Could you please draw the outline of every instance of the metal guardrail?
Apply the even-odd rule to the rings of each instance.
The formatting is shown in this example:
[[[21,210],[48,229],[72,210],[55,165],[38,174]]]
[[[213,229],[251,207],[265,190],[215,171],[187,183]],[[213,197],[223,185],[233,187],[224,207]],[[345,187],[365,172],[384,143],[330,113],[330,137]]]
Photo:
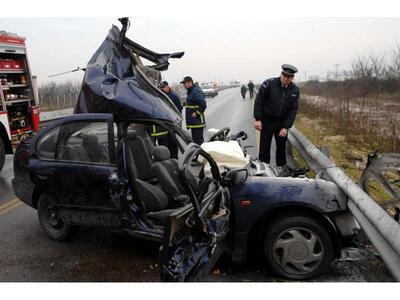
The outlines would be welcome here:
[[[293,127],[289,132],[288,140],[291,146],[297,150],[311,169],[318,171],[320,176],[337,184],[341,189],[349,198],[348,207],[382,258],[385,264],[397,281],[400,281],[400,225],[392,218],[365,192],[353,181],[337,166],[315,146],[297,129]]]

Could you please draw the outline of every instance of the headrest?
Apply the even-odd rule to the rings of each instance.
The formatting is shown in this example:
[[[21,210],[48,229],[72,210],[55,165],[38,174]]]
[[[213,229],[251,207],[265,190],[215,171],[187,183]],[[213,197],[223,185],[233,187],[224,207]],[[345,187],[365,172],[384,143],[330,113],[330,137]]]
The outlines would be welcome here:
[[[134,130],[130,131],[129,131],[127,135],[129,140],[134,139],[137,137],[136,131]]]
[[[156,146],[155,148],[154,146],[153,153],[154,161],[164,161],[168,159],[170,159],[170,152],[168,148],[164,146]]]
[[[85,146],[89,146],[98,144],[98,137],[96,135],[88,133],[84,133],[82,136],[82,144]]]

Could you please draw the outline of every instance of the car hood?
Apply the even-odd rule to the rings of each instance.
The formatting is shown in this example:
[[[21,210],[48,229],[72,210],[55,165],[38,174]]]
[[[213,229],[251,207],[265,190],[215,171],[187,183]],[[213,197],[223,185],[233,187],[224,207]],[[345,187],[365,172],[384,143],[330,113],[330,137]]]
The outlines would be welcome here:
[[[139,118],[164,120],[176,123],[181,123],[182,115],[168,97],[157,88],[161,78],[161,71],[167,69],[169,64],[169,58],[179,58],[183,56],[184,52],[169,54],[159,54],[145,48],[125,37],[126,25],[120,30],[113,25],[107,37],[88,62],[80,92],[74,113],[112,113],[116,118],[125,119]],[[141,62],[141,57],[155,64],[147,67]]]

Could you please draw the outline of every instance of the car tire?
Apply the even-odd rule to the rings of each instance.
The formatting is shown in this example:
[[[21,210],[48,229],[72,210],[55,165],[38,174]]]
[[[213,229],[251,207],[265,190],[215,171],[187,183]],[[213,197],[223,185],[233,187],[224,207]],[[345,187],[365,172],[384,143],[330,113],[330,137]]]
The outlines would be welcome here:
[[[68,240],[76,233],[79,228],[78,226],[72,226],[67,224],[57,216],[57,210],[54,205],[54,202],[51,196],[45,194],[40,196],[37,207],[38,216],[41,227],[48,237],[56,241],[64,241]]]
[[[282,277],[295,280],[302,280],[309,279],[327,271],[331,266],[334,256],[334,245],[330,235],[324,224],[317,220],[311,217],[303,215],[295,215],[291,216],[286,216],[273,220],[267,227],[265,232],[264,247],[264,253],[267,264],[274,273]]]
[[[0,136],[0,172],[4,166],[5,160],[5,146],[2,138]]]

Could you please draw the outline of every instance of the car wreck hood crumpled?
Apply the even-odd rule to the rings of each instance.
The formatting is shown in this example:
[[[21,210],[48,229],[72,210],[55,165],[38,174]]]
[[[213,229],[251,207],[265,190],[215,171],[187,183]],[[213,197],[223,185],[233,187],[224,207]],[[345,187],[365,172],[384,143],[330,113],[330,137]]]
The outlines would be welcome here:
[[[91,58],[87,65],[80,93],[74,113],[112,113],[116,118],[125,119],[139,118],[144,119],[156,119],[170,121],[176,123],[181,122],[182,116],[168,97],[157,88],[161,78],[160,71],[168,68],[168,58],[182,58],[183,52],[168,54],[158,54],[139,45],[125,37],[126,26],[121,31],[114,25],[105,40]],[[140,57],[156,63],[150,67],[142,64]]]

